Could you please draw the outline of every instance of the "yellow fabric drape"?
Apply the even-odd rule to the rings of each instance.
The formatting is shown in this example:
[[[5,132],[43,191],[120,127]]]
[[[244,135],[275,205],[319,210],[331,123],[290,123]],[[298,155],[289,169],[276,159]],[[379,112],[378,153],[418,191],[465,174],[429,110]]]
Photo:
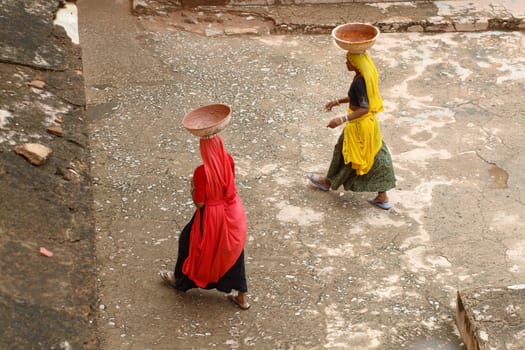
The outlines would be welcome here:
[[[358,118],[347,123],[344,130],[344,136],[342,152],[344,158],[345,164],[352,163],[352,168],[356,170],[357,175],[363,175],[368,173],[374,164],[374,159],[382,144],[382,138],[376,114],[383,111],[382,99],[379,90],[379,82],[377,70],[373,62],[367,53],[357,54],[348,53],[347,58],[354,67],[356,67],[363,77],[365,82],[369,104],[369,109],[368,113]],[[353,111],[349,108],[348,112],[350,115]]]

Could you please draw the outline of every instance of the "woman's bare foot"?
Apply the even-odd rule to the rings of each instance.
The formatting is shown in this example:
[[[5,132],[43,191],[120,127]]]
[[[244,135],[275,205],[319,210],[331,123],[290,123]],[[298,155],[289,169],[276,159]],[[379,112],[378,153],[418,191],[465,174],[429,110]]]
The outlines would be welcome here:
[[[388,197],[386,193],[387,192],[378,192],[378,195],[373,199],[368,199],[368,202],[373,205],[380,208],[386,210],[390,210],[391,206],[388,202]]]
[[[320,177],[320,183],[329,188],[331,187],[331,181],[323,177]]]
[[[374,202],[379,203],[388,203],[389,200],[386,192],[378,192],[377,196],[375,197]]]
[[[312,184],[318,188],[323,191],[328,191],[330,190],[331,182],[327,179],[326,178],[316,174],[312,173],[307,173],[305,176],[310,180]]]
[[[228,299],[242,310],[247,310],[250,308],[250,304],[248,303],[246,293],[242,292],[238,292],[237,297],[232,294],[228,295]]]
[[[174,273],[173,271],[167,271],[163,270],[158,272],[163,282],[173,288],[177,289],[177,279],[175,278]]]
[[[240,305],[241,304],[246,304],[247,300],[247,297],[245,293],[241,292],[239,292],[236,298]]]

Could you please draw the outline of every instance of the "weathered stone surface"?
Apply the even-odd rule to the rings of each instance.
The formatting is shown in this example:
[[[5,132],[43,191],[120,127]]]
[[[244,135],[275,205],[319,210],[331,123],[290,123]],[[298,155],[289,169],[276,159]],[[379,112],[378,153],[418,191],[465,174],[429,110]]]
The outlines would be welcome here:
[[[364,22],[372,23],[380,28],[381,32],[402,32],[406,31],[437,32],[499,30],[524,30],[525,7],[522,2],[507,0],[477,2],[458,0],[452,1],[433,1],[347,0],[340,1],[330,0],[292,0],[288,1],[256,0],[186,0],[182,1],[158,0],[141,0],[139,9],[133,12],[141,15],[158,13],[160,9],[170,16],[182,7],[186,9],[197,8],[210,12],[226,11],[230,14],[245,12],[259,15],[274,23],[271,33],[292,32],[302,32],[315,34],[329,33],[335,25],[345,22]],[[202,32],[201,28],[181,26],[184,30]]]
[[[408,32],[420,32],[424,30],[424,28],[420,25],[412,25],[414,26],[409,26],[407,29]]]
[[[456,323],[465,344],[468,350],[517,349],[523,349],[525,345],[525,284],[506,287],[484,287],[458,291],[456,313]]]
[[[459,32],[484,31],[488,29],[489,25],[487,21],[477,21],[475,22],[463,21],[454,24],[455,30]]]
[[[85,105],[85,97],[84,93],[78,93],[78,86],[82,86],[84,81],[83,76],[74,71],[68,70],[70,71],[47,73],[47,84],[46,89],[64,101],[76,106],[81,106]]]
[[[0,59],[3,61],[14,62],[37,68],[56,69],[63,69],[65,65],[64,56],[64,49],[61,45],[61,41],[55,34],[57,29],[52,26],[53,15],[58,9],[60,2],[59,0],[40,1],[20,1],[0,0],[0,6],[2,14],[2,26],[0,26]]]
[[[96,343],[96,338],[86,339],[78,330],[89,326],[84,322],[83,318],[71,313],[57,310],[47,304],[33,304],[26,300],[8,294],[0,293],[0,338],[0,346],[4,349],[78,349],[93,348],[92,344]],[[56,291],[58,286],[49,286],[49,290],[42,290],[42,292],[49,293]],[[55,265],[47,260],[41,265],[50,267]],[[75,305],[68,304],[67,308],[73,310]],[[47,258],[40,256],[41,260]]]
[[[184,18],[184,23],[191,24],[198,24],[199,22],[193,18],[191,17],[188,17]]]
[[[210,27],[205,28],[204,32],[207,37],[212,37],[221,35],[225,32],[220,28],[214,27],[212,26],[208,26]]]
[[[51,154],[52,152],[51,148],[41,144],[35,143],[26,143],[26,144],[15,146],[15,152],[20,155],[26,158],[31,164],[36,165],[41,165],[45,163]]]
[[[94,239],[91,210],[91,199],[86,129],[84,118],[85,99],[80,48],[72,43],[62,27],[53,25],[53,18],[61,2],[57,0],[30,0],[20,1],[0,0],[0,121],[0,272],[0,349],[98,349],[92,307],[95,303]],[[27,161],[15,153],[14,149],[37,162],[47,157],[47,161],[37,167],[28,165]],[[47,129],[53,130],[58,121],[66,137],[54,137]],[[39,255],[39,247],[45,247],[55,254],[52,258]]]
[[[242,28],[234,27],[226,27],[224,31],[225,34],[230,35],[234,35],[253,34],[258,34],[259,32],[257,28],[249,27]]]

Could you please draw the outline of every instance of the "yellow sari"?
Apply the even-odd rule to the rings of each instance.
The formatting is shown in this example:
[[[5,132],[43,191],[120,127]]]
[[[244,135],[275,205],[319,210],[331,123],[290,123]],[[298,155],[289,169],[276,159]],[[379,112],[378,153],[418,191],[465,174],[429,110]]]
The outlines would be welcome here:
[[[374,159],[382,144],[382,138],[376,114],[383,111],[382,99],[379,92],[378,82],[379,82],[377,70],[373,62],[367,53],[357,54],[348,53],[347,58],[353,66],[357,68],[365,80],[367,95],[369,103],[369,112],[357,119],[348,122],[344,130],[344,138],[342,151],[345,164],[352,163],[352,168],[356,170],[356,175],[363,175],[368,173],[374,164]],[[353,113],[349,107],[348,114]]]

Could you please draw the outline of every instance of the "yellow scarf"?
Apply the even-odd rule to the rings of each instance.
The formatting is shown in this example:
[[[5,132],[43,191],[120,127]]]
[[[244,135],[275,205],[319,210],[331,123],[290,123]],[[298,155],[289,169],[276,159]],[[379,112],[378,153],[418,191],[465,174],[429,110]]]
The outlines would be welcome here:
[[[344,130],[344,136],[342,152],[344,158],[345,164],[352,163],[352,168],[356,170],[357,175],[363,175],[368,173],[374,164],[374,159],[382,144],[382,138],[376,114],[383,111],[382,99],[379,92],[378,82],[379,82],[377,70],[373,62],[367,53],[357,54],[348,53],[347,58],[354,67],[360,72],[364,79],[369,103],[369,109],[368,113],[355,120],[348,122]],[[353,113],[349,107],[348,114]]]

